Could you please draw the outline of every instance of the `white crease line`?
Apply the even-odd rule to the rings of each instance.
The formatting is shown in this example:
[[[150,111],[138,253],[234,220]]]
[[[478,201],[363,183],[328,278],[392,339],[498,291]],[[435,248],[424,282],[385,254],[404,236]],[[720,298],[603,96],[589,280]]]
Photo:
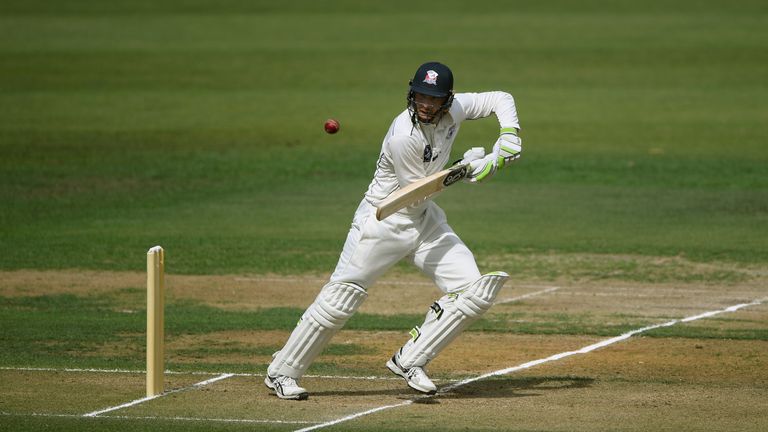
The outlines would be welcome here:
[[[112,411],[136,405],[152,400],[156,399],[163,396],[177,392],[179,390],[175,390],[164,393],[135,400],[128,403],[113,407],[108,408],[103,410],[96,411],[82,415],[82,417],[95,417],[101,414]]]
[[[59,372],[83,372],[106,373],[142,374],[144,374],[145,370],[135,370],[113,369],[99,369],[77,368],[56,368],[34,367],[0,367],[0,370],[17,371],[36,371]],[[165,373],[174,373],[176,372],[165,371]]]
[[[103,373],[126,374],[146,374],[145,370],[110,369],[86,368],[57,368],[35,367],[0,367],[0,370],[17,371],[29,371],[52,372],[85,373]],[[165,370],[163,374],[180,375],[207,375],[211,376],[216,375],[220,375],[225,372],[188,371],[179,371]],[[232,375],[247,376],[265,376],[262,374],[237,374],[233,373]]]
[[[168,395],[188,390],[194,388],[202,387],[211,383],[225,379],[233,376],[233,374],[223,374],[216,377],[194,384],[191,386],[166,392],[156,395],[142,398],[120,405],[84,414],[83,417],[95,417],[101,414],[133,406]]]
[[[0,370],[23,371],[41,371],[64,372],[81,372],[114,373],[143,374],[147,372],[143,370],[107,369],[102,369],[86,368],[82,369],[76,368],[45,368],[23,367],[0,367]],[[328,379],[370,380],[399,380],[402,378],[392,377],[368,376],[339,376],[317,375],[304,375],[305,378]],[[509,303],[540,295],[558,290],[561,287],[549,287],[543,290],[515,297],[505,299],[495,302],[495,304],[502,304]],[[215,375],[220,374],[215,372],[193,371],[173,371],[167,370],[163,373],[171,374],[210,375]],[[241,373],[227,373],[231,376],[246,377],[263,377],[265,374]]]
[[[78,418],[83,417],[79,414],[67,414],[45,413],[20,413],[0,412],[0,415],[5,416],[33,417],[61,417],[74,418]]]
[[[726,312],[733,312],[746,307],[758,305],[768,300],[768,297],[751,302],[735,305],[721,310],[711,311],[684,318],[653,325],[630,331],[619,336],[607,339],[584,347],[578,350],[565,352],[553,355],[549,357],[524,363],[520,365],[492,372],[451,384],[439,390],[437,395],[429,396],[424,396],[397,404],[384,406],[353,414],[339,419],[297,430],[294,432],[306,432],[323,428],[389,409],[405,406],[412,404],[417,400],[422,400],[435,397],[471,383],[494,376],[504,375],[538,365],[578,354],[585,354],[600,348],[628,339],[633,336],[654,329],[665,327],[669,327],[682,322],[688,322],[717,315]]]
[[[495,304],[502,304],[509,303],[522,300],[528,298],[544,294],[555,291],[559,289],[559,287],[549,287],[549,288],[539,291],[534,292],[519,296],[496,301]]]
[[[361,417],[381,411],[406,405],[413,403],[414,401],[410,400],[405,402],[397,404],[378,407],[365,411],[361,412],[345,417],[339,419],[309,427],[297,430],[294,432],[302,432],[309,431],[335,425],[341,423]]]
[[[29,371],[52,372],[87,373],[113,373],[136,374],[146,374],[144,370],[103,369],[98,369],[88,368],[84,369],[72,368],[47,368],[25,367],[0,367],[0,370],[15,371]],[[315,375],[310,374],[302,376],[305,378],[324,379],[370,380],[400,380],[403,378],[384,376],[345,376],[323,375]],[[164,374],[185,375],[221,375],[223,372],[187,371],[175,371],[165,370]],[[265,377],[264,373],[225,373],[231,376],[240,377]]]
[[[768,298],[764,298],[747,303],[732,306],[721,310],[711,311],[681,319],[672,320],[667,322],[653,325],[631,331],[616,337],[607,339],[585,347],[575,351],[571,351],[553,355],[544,359],[535,360],[518,366],[489,373],[455,383],[448,386],[440,390],[440,393],[445,393],[462,386],[473,382],[494,376],[503,375],[544,363],[557,360],[577,354],[584,354],[595,350],[627,339],[634,335],[658,328],[669,327],[679,323],[689,322],[714,316],[723,313],[730,312],[734,312],[745,307],[758,305],[767,300]]]
[[[212,422],[235,423],[262,424],[315,424],[319,422],[303,421],[256,419],[237,419],[215,418],[181,417],[145,416],[121,416],[103,415],[96,418],[120,419],[125,420],[162,420],[183,421]],[[35,417],[54,417],[77,418],[82,418],[83,416],[79,414],[32,413],[20,413],[0,412],[0,416]]]

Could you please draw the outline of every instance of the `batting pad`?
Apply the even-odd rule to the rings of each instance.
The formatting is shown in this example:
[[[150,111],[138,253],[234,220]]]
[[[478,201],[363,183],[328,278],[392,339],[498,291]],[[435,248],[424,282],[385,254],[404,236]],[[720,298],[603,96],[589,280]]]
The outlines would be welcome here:
[[[268,368],[268,375],[273,376],[284,375],[297,379],[301,377],[310,365],[325,347],[330,340],[354,313],[368,296],[365,290],[358,286],[353,284],[333,282],[328,284],[322,289],[313,303],[305,312],[283,348],[278,352]]]
[[[503,272],[494,272],[482,276],[466,290],[447,294],[434,303],[431,307],[422,326],[414,328],[411,332],[412,338],[401,349],[399,360],[400,365],[406,369],[416,366],[422,367],[432,360],[468,326],[488,310],[491,306],[497,295],[509,276]]]

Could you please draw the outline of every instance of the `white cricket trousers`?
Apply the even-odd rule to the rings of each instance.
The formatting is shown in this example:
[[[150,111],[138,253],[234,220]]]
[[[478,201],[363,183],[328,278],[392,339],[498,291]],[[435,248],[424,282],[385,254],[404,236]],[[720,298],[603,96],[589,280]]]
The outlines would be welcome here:
[[[431,278],[442,292],[446,293],[466,288],[479,279],[481,275],[472,253],[456,234],[448,224],[444,211],[432,201],[425,204],[425,211],[418,216],[407,216],[397,212],[380,222],[375,217],[376,209],[364,199],[357,209],[338,263],[329,281],[356,284],[367,290],[376,280],[401,259],[407,258],[427,276]]]

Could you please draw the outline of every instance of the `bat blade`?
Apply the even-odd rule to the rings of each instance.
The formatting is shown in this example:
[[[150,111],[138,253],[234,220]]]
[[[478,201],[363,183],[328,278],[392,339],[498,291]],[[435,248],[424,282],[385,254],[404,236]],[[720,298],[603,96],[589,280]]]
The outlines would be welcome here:
[[[378,204],[376,214],[377,220],[382,220],[402,209],[417,202],[428,198],[464,178],[467,174],[468,164],[460,164],[441,171],[410,184],[405,187],[394,192]]]

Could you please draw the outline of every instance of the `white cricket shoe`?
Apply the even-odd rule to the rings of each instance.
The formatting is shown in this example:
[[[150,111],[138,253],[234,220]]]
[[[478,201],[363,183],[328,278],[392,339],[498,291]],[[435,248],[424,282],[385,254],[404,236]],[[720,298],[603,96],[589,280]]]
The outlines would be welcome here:
[[[306,389],[300,387],[295,379],[287,376],[280,375],[277,377],[272,377],[267,374],[264,381],[265,385],[269,388],[275,391],[276,395],[281,399],[302,400],[308,399],[309,395]]]
[[[426,374],[423,368],[415,366],[408,369],[401,367],[399,363],[399,352],[396,352],[386,364],[387,368],[395,374],[404,378],[410,387],[420,392],[428,394],[435,394],[437,389],[435,385]]]

